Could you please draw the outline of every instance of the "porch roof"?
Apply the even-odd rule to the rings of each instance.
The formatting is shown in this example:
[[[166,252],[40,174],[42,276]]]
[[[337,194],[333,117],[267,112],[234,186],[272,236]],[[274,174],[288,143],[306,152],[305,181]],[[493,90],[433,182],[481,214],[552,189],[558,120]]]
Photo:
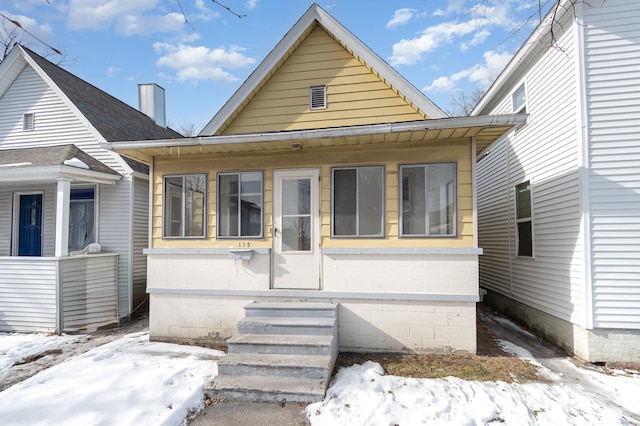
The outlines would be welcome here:
[[[183,155],[229,152],[250,152],[289,149],[294,145],[298,148],[349,145],[367,145],[381,143],[427,143],[431,141],[452,139],[475,138],[477,154],[512,128],[526,121],[527,114],[506,114],[453,118],[433,119],[410,122],[390,123],[359,126],[350,126],[307,130],[194,137],[189,138],[112,142],[105,143],[107,148],[143,161],[148,161],[155,156]]]
[[[0,184],[10,182],[33,182],[54,181],[58,179],[68,179],[72,181],[103,183],[111,184],[120,179],[120,174],[73,145],[68,145],[0,150]]]

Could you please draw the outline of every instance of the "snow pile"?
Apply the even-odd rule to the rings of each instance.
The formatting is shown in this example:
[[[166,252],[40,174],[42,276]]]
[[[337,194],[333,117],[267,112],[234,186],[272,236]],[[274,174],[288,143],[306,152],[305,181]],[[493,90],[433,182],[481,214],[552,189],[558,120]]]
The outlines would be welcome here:
[[[0,422],[4,425],[77,425],[180,425],[191,411],[201,409],[203,402],[203,386],[218,373],[216,361],[224,352],[198,347],[152,342],[148,342],[148,332],[130,334],[118,340],[101,346],[44,371],[0,393]]]
[[[386,425],[423,424],[436,425],[453,424],[482,425],[493,422],[511,425],[625,425],[629,423],[617,409],[603,405],[569,386],[542,383],[510,384],[503,382],[485,382],[467,381],[452,377],[444,379],[414,379],[392,376],[385,376],[379,364],[369,361],[364,364],[343,369],[339,371],[327,393],[325,400],[308,406],[307,412],[313,426],[334,425]]]

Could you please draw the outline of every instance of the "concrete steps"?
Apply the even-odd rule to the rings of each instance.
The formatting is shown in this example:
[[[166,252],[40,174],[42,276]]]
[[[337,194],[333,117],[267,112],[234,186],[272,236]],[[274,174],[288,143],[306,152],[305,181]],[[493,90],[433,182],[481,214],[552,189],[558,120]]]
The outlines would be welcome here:
[[[326,303],[298,302],[259,302],[245,306],[245,318],[238,322],[236,335],[228,340],[228,354],[218,361],[218,376],[204,389],[209,397],[229,400],[275,402],[314,402],[323,399],[338,352],[338,331],[337,305]]]

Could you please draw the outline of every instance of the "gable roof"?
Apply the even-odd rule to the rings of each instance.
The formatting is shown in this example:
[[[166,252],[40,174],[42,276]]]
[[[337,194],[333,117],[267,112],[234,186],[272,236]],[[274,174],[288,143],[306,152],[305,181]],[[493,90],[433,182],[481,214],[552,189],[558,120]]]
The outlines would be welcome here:
[[[219,134],[227,121],[237,114],[247,100],[254,96],[257,90],[271,77],[293,50],[310,31],[319,25],[357,58],[370,67],[378,77],[392,86],[410,102],[429,117],[435,119],[448,117],[445,113],[361,41],[319,6],[314,3],[275,47],[205,127],[198,136],[211,136]]]
[[[31,65],[39,69],[50,78],[53,82],[107,141],[142,140],[164,138],[181,138],[180,134],[171,129],[158,126],[150,117],[54,64],[24,46],[18,45],[13,49],[19,49]]]

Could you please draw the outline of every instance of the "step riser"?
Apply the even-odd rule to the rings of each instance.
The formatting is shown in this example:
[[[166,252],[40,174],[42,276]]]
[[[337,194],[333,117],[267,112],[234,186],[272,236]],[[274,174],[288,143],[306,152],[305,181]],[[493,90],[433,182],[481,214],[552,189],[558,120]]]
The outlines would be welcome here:
[[[300,366],[265,366],[255,365],[233,364],[225,364],[218,361],[218,375],[224,375],[247,376],[265,376],[288,377],[300,377],[304,378],[326,380],[329,374],[328,366],[323,368]]]
[[[309,394],[293,393],[279,392],[275,391],[271,392],[262,391],[227,389],[221,390],[208,390],[205,395],[209,398],[232,401],[243,402],[288,402],[311,403],[320,401],[324,398],[324,393]]]
[[[331,355],[332,351],[331,346],[306,346],[284,345],[260,345],[254,344],[234,343],[228,342],[228,353],[245,353],[268,354],[308,355]]]
[[[245,317],[263,317],[284,318],[293,317],[316,318],[336,318],[336,310],[326,310],[304,309],[285,309],[287,310],[277,309],[251,308],[245,307]]]
[[[303,335],[326,336],[330,336],[334,334],[333,327],[323,326],[306,326],[286,325],[264,324],[247,323],[240,320],[237,325],[237,330],[239,334],[268,334],[291,335]]]

